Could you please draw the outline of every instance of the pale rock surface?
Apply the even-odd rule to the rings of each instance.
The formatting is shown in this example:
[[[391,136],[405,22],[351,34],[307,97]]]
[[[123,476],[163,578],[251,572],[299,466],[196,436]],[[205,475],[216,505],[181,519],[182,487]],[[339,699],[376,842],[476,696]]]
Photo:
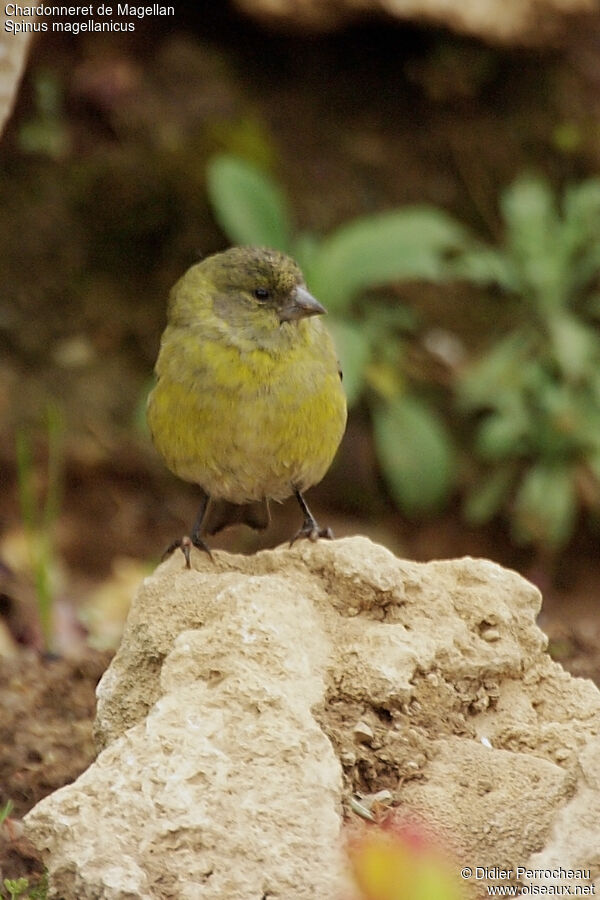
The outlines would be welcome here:
[[[553,41],[572,16],[597,13],[600,9],[599,0],[235,0],[236,5],[247,14],[267,24],[313,30],[328,30],[341,27],[350,22],[380,16],[444,26],[458,32],[479,37],[490,41],[511,44],[537,44]]]
[[[175,554],[144,581],[135,598],[120,648],[98,689],[97,738],[102,749],[95,763],[75,782],[39,803],[25,819],[29,834],[42,851],[51,876],[51,897],[67,900],[149,898],[252,900],[349,899],[352,895],[345,884],[340,832],[349,795],[388,789],[402,810],[414,812],[452,839],[460,865],[512,868],[550,863],[591,869],[586,885],[600,887],[600,694],[591,682],[570,677],[545,654],[545,638],[534,623],[541,601],[539,592],[517,574],[485,560],[464,559],[421,564],[398,559],[383,548],[359,537],[332,542],[303,543],[246,557],[216,552],[215,563],[195,552],[192,571],[185,570],[181,554]],[[465,882],[473,897],[482,894],[485,882]]]
[[[9,5],[4,3],[0,9],[0,136],[12,111],[25,66],[32,36],[31,31],[15,33],[15,26],[20,26],[24,23],[31,23],[36,20],[29,17],[25,18],[18,15],[8,15]]]

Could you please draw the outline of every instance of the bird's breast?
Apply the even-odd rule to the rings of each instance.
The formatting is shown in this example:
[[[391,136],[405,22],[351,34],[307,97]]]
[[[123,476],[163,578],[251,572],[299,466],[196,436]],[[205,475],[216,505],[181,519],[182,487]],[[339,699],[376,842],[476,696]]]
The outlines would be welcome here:
[[[268,498],[283,500],[296,488],[303,490],[321,480],[332,460],[345,428],[346,405],[337,370],[335,353],[327,333],[318,331],[317,338],[282,347],[237,346],[221,341],[205,341],[193,346],[180,340],[175,343],[185,358],[176,359],[177,354],[167,351],[165,367],[161,365],[162,350],[157,365],[158,381],[149,402],[148,416],[155,444],[170,468],[180,477],[199,484],[212,496],[239,503]]]

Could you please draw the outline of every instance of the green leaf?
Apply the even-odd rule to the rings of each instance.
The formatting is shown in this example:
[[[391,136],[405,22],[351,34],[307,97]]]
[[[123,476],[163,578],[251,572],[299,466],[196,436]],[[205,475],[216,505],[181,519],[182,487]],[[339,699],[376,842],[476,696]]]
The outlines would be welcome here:
[[[569,254],[572,255],[591,241],[596,242],[600,228],[600,179],[592,178],[575,185],[569,186],[565,191],[563,204],[564,216],[562,231],[562,237],[568,249]]]
[[[596,332],[576,317],[567,313],[559,313],[548,317],[547,324],[553,355],[565,376],[574,379],[585,377],[591,369],[597,367],[600,356],[600,343]]]
[[[382,471],[395,501],[403,512],[412,515],[439,507],[447,497],[453,485],[455,470],[454,450],[446,430],[441,422],[423,402],[412,396],[403,395],[388,403],[380,403],[373,408],[374,434],[377,452]]]
[[[530,365],[529,356],[532,341],[524,330],[517,330],[499,340],[485,355],[470,365],[459,379],[457,386],[457,395],[461,408],[468,411],[483,408],[502,408],[513,403],[515,395],[520,394]]]
[[[27,878],[22,877],[17,879],[4,879],[4,886],[12,898],[17,898],[29,887],[29,883]]]
[[[501,207],[508,231],[507,236],[510,245],[518,258],[536,258],[547,253],[556,240],[559,220],[554,194],[546,181],[530,175],[525,175],[515,180],[503,193],[501,199]]]
[[[521,287],[519,274],[510,257],[502,250],[482,245],[476,245],[468,247],[449,263],[450,270],[454,276],[479,286],[485,286],[496,285],[508,292],[517,292]]]
[[[564,199],[564,218],[561,234],[564,253],[569,264],[569,281],[573,299],[577,300],[577,293],[587,288],[600,269],[600,249],[598,243],[598,235],[600,231],[600,179],[594,178],[566,188]]]
[[[500,509],[508,498],[515,475],[515,465],[507,465],[494,470],[489,477],[483,478],[472,490],[466,499],[463,506],[463,511],[466,521],[473,525],[479,525],[490,520]]]
[[[9,797],[3,807],[0,807],[0,828],[6,820],[10,815],[14,807],[13,801]]]
[[[48,900],[48,892],[49,888],[48,881],[48,874],[46,870],[37,885],[29,888],[29,900]]]
[[[207,191],[219,225],[233,243],[272,247],[286,252],[290,252],[291,238],[291,222],[285,197],[278,185],[264,172],[242,159],[234,156],[223,154],[212,159],[207,166]]]
[[[332,335],[339,354],[343,376],[343,384],[348,403],[350,407],[357,401],[364,387],[365,382],[364,374],[371,352],[368,338],[362,327],[344,320],[332,318],[326,323]]]
[[[544,547],[555,549],[565,544],[572,534],[577,510],[577,500],[573,474],[571,466],[542,463],[538,463],[530,468],[524,476],[515,497],[513,529],[515,537],[518,541],[525,543],[532,542]]]
[[[515,456],[524,451],[529,429],[529,422],[526,411],[520,404],[514,403],[509,407],[497,413],[491,414],[484,419],[479,427],[476,439],[476,450],[485,460],[496,461]]]
[[[525,287],[529,289],[530,300],[541,310],[558,307],[566,302],[569,279],[568,271],[569,265],[562,251],[560,236],[560,223],[554,195],[546,181],[525,175],[513,183],[503,194],[501,204],[506,224],[508,249],[516,264]]]
[[[312,272],[312,285],[319,298],[333,311],[345,310],[358,293],[368,288],[378,287],[394,281],[414,279],[440,280],[445,274],[444,263],[447,254],[460,248],[466,240],[466,231],[449,216],[439,210],[423,206],[406,208],[356,220],[341,227],[322,241]]]
[[[309,232],[302,232],[294,238],[291,248],[291,254],[300,267],[304,275],[308,287],[316,296],[316,291],[313,285],[312,272],[315,260],[318,254],[320,243],[320,238]]]

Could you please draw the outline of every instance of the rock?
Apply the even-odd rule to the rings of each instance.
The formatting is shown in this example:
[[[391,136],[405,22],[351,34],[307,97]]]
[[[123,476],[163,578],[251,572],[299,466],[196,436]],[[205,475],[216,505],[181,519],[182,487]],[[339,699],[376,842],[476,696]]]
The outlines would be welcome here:
[[[552,42],[565,26],[569,18],[598,12],[600,8],[598,0],[234,0],[238,8],[248,15],[268,25],[314,31],[326,31],[340,28],[355,21],[383,17],[404,21],[409,20],[445,27],[458,32],[499,43],[534,45]]]
[[[358,722],[353,729],[353,733],[356,740],[367,744],[371,742],[374,736],[374,733],[370,726],[364,722]]]
[[[51,897],[67,900],[94,898],[220,898],[248,900],[352,896],[344,880],[339,834],[353,794],[368,799],[382,790],[404,811],[412,811],[452,838],[462,865],[511,868],[557,859],[564,868],[592,868],[588,881],[600,878],[600,737],[600,693],[590,681],[572,678],[545,654],[545,638],[534,622],[541,602],[538,590],[516,574],[488,561],[467,559],[420,564],[399,559],[364,538],[302,543],[246,557],[215,552],[215,562],[195,552],[192,571],[185,570],[181,554],[175,554],[143,582],[133,603],[120,649],[98,688],[97,740],[102,752],[83,776],[38,804],[25,819],[28,831],[50,871]]]
[[[3,5],[0,15],[0,136],[12,111],[26,63],[32,36],[32,32],[34,19],[24,17],[20,15],[9,16],[9,5]]]

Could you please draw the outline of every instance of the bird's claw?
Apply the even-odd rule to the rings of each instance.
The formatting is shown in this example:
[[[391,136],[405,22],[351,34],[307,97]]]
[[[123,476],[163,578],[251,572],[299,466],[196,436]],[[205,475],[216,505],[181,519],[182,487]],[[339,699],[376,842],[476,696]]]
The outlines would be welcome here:
[[[185,569],[191,569],[191,548],[194,546],[207,553],[211,561],[215,562],[210,549],[199,536],[185,536],[172,542],[167,548],[160,559],[163,561],[177,549],[181,549],[185,559]]]
[[[316,522],[307,523],[291,538],[289,546],[291,547],[299,538],[306,538],[314,543],[320,538],[332,540],[334,536],[331,528],[319,528]]]
[[[191,569],[191,565],[190,558],[192,543],[191,539],[187,536],[184,536],[181,541],[180,548],[185,558],[185,566],[187,569]]]

